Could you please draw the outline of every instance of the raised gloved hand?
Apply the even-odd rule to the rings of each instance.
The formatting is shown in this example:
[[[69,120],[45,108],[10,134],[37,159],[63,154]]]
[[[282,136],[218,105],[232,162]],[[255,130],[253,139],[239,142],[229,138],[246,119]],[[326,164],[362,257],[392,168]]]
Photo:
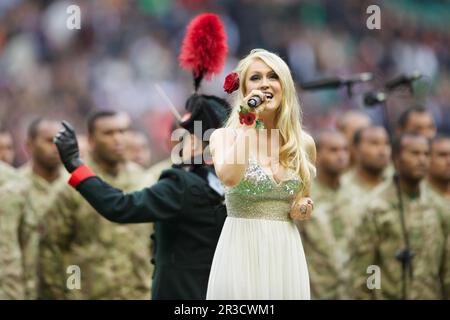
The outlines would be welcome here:
[[[78,145],[76,135],[74,130],[72,126],[66,121],[62,121],[63,129],[60,130],[53,140],[56,145],[62,162],[67,171],[71,173],[83,164],[83,162],[80,158]]]

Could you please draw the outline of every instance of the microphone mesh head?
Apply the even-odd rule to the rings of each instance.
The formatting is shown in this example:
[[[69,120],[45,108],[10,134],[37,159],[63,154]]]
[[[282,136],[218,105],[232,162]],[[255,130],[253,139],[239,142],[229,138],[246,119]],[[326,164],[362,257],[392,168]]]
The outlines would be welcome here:
[[[261,104],[261,98],[259,96],[255,96],[251,98],[250,98],[248,102],[248,106],[252,108],[256,108],[257,106]]]
[[[361,81],[365,82],[368,81],[372,80],[373,78],[373,74],[368,72],[364,73],[362,73],[361,76]]]

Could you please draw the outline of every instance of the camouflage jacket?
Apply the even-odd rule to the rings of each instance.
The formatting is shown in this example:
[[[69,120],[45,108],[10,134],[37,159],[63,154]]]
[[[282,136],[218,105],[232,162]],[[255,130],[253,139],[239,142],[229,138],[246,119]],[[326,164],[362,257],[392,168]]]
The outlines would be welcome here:
[[[147,224],[131,225],[123,225],[110,222],[102,217],[83,199],[79,193],[68,185],[64,185],[59,191],[46,216],[44,227],[45,234],[41,241],[40,260],[39,264],[41,285],[39,292],[40,297],[46,299],[149,299],[152,268],[151,264],[150,241],[151,226]],[[141,188],[142,170],[136,165],[132,163],[126,163],[116,176],[111,175],[102,170],[94,161],[90,160],[86,162],[97,174],[116,187],[126,191],[137,190]]]

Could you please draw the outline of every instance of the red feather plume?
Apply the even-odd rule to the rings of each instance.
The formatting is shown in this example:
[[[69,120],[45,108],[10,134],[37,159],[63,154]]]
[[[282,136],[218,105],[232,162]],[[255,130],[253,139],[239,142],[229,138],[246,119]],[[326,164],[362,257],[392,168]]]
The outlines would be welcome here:
[[[209,13],[205,13],[194,18],[187,27],[187,31],[182,44],[181,52],[179,56],[180,66],[185,69],[192,70],[193,72],[197,88],[202,78],[211,79],[213,74],[219,74],[223,67],[227,51],[226,36],[223,24],[218,15]]]

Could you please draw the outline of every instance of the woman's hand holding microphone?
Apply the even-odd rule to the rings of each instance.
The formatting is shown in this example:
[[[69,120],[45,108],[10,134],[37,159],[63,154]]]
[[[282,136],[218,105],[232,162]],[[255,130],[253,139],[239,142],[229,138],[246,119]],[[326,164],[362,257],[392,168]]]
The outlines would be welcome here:
[[[259,114],[261,114],[265,109],[267,105],[267,98],[264,93],[260,90],[253,90],[243,99],[243,107],[241,104],[241,109],[239,114],[240,118],[240,123],[253,128],[255,127],[259,129],[264,128],[263,119],[259,118]],[[252,107],[251,105],[256,105],[256,107]],[[249,101],[253,102],[249,104]]]
[[[267,105],[267,99],[264,93],[260,90],[253,90],[245,97],[244,98],[244,105],[257,113],[262,113]],[[249,100],[253,98],[258,96],[261,102],[256,108],[253,108],[249,106]]]

